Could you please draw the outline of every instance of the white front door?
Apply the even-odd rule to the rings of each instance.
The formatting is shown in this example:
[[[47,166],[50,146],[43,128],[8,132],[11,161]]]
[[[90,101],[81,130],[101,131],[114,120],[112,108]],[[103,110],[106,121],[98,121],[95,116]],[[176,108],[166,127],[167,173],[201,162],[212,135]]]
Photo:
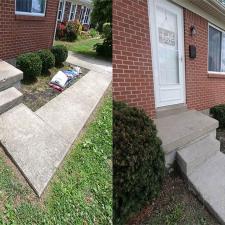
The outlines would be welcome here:
[[[185,98],[184,57],[184,43],[183,12],[182,8],[166,0],[149,0],[150,21],[151,33],[152,63],[153,62],[154,85],[155,93],[155,99],[156,107],[160,107],[165,106],[183,103],[185,103]]]

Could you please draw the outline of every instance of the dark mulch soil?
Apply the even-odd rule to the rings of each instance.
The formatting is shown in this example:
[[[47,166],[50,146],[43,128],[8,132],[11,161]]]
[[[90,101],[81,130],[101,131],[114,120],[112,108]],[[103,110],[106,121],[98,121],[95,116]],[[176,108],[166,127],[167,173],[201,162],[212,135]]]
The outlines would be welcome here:
[[[26,83],[22,82],[21,87],[21,91],[23,94],[23,103],[33,111],[35,111],[60,94],[60,92],[56,91],[50,87],[49,88],[49,83],[54,75],[60,70],[66,70],[71,68],[71,65],[65,65],[60,68],[55,68],[55,67],[50,70],[48,75],[43,75],[39,76],[35,82],[30,83]],[[82,70],[82,74],[71,83],[70,86],[72,85],[79,80],[82,76],[86,75],[89,71],[90,70],[81,67]]]
[[[162,190],[159,197],[150,205],[146,206],[143,210],[130,220],[129,225],[220,225],[214,218],[207,210],[189,190],[183,179],[177,174],[173,174],[171,175],[167,175],[164,182]]]

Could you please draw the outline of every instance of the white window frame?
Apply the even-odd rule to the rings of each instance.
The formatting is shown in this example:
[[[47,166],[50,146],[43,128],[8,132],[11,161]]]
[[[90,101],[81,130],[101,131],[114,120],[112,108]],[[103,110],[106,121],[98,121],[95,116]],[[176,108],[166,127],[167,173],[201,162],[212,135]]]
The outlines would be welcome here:
[[[69,21],[74,21],[76,17],[77,10],[77,6],[79,6],[75,3],[71,3],[71,6],[69,16]],[[72,19],[71,20],[72,9],[74,5],[75,7],[74,14]]]
[[[60,6],[61,1],[63,3],[63,7],[61,17],[62,18],[58,19],[59,13],[60,10],[61,12],[60,8],[59,9],[58,7],[57,21],[60,22],[62,22],[64,18],[65,9],[66,1],[67,0],[60,0],[59,5],[59,7],[61,7]]]
[[[15,0],[15,14],[18,15],[33,16],[35,16],[44,17],[46,14],[47,0],[45,0],[45,4],[44,13],[38,13],[26,12],[16,11],[16,8],[17,0]]]
[[[209,28],[211,27],[221,32],[223,37],[223,34],[225,34],[225,31],[214,25],[210,23],[208,23],[208,48],[207,63],[207,69],[209,74],[216,74],[225,75],[225,72],[215,71],[209,71],[209,64],[208,66],[209,62]],[[222,60],[222,48],[221,50],[221,62]]]
[[[85,13],[87,8],[86,6],[83,6],[81,7],[80,17],[79,18],[80,23],[83,25],[84,17],[85,16]],[[83,18],[82,18],[82,14],[83,14]],[[85,10],[84,10],[85,7]],[[81,20],[82,19],[82,20]]]
[[[88,24],[89,26],[90,21],[91,9],[87,7],[86,8],[84,16],[83,23],[84,24]],[[89,15],[87,15],[87,11],[89,10]],[[88,17],[87,20],[87,22],[85,22],[86,18],[87,17]]]

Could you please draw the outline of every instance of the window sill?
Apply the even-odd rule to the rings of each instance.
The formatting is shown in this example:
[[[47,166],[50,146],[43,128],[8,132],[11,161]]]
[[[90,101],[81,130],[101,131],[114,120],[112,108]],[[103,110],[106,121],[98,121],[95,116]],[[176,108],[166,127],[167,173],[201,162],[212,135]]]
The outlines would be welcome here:
[[[16,20],[20,20],[33,21],[41,21],[45,20],[45,16],[39,16],[25,15],[17,15],[15,16]]]
[[[208,77],[211,78],[218,78],[225,79],[225,73],[218,73],[220,72],[216,73],[212,73],[208,72]]]

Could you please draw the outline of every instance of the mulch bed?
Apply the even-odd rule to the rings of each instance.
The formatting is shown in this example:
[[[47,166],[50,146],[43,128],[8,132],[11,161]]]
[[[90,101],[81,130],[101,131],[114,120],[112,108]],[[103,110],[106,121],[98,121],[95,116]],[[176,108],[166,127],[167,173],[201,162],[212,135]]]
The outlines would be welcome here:
[[[54,75],[60,70],[65,70],[70,69],[72,65],[68,64],[66,64],[60,68],[53,68],[50,70],[48,75],[42,75],[36,78],[38,80],[32,83],[26,83],[22,82],[20,91],[23,93],[23,103],[29,108],[33,111],[37,110],[61,93],[53,89],[49,86],[49,83]],[[84,68],[81,67],[82,73],[79,77],[73,80],[69,87],[75,83],[82,77],[86,75],[89,71],[88,69]]]
[[[164,182],[160,196],[148,205],[142,210],[134,216],[130,220],[126,225],[219,225],[215,219],[207,210],[189,190],[186,184],[179,174],[172,173],[174,174],[167,175]]]

